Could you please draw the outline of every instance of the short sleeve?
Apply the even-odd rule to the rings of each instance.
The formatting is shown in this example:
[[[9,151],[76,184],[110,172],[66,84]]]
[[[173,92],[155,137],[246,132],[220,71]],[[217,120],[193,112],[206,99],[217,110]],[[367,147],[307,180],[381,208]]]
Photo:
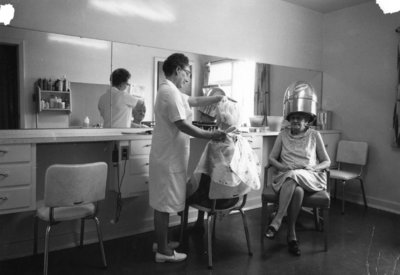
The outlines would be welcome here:
[[[184,99],[185,101],[185,98],[181,96],[179,90],[178,92],[172,91],[174,92],[168,93],[167,99],[168,109],[167,107],[168,114],[168,118],[171,122],[175,122],[177,121],[186,119],[185,104]]]

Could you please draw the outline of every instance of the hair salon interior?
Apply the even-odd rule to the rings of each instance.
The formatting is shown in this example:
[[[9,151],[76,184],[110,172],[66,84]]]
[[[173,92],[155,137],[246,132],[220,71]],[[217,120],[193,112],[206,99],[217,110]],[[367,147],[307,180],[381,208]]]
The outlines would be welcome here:
[[[43,274],[44,263],[46,223],[41,221],[36,224],[35,216],[46,215],[37,211],[44,197],[46,169],[53,164],[81,164],[101,161],[108,165],[105,198],[99,202],[98,216],[104,244],[103,251],[99,246],[96,224],[89,219],[82,228],[79,220],[64,222],[51,226],[47,274],[399,274],[400,230],[400,148],[399,119],[400,109],[399,74],[400,12],[384,12],[383,6],[372,0],[122,0],[23,0],[2,1],[0,15],[8,4],[14,8],[13,18],[0,26],[1,67],[0,194],[0,274]],[[190,60],[191,78],[183,93],[196,96],[208,96],[218,86],[230,97],[242,104],[241,112],[246,118],[264,116],[260,128],[248,123],[246,133],[263,169],[268,163],[268,157],[279,131],[269,129],[268,120],[283,116],[283,102],[286,89],[295,81],[304,81],[313,86],[317,100],[317,117],[313,127],[320,132],[332,162],[331,173],[338,168],[337,154],[340,141],[362,141],[368,145],[367,159],[362,165],[363,190],[358,180],[337,181],[336,188],[331,179],[330,208],[325,206],[323,219],[315,219],[313,208],[304,208],[298,219],[297,230],[302,254],[299,258],[288,253],[284,229],[273,241],[262,236],[263,184],[269,180],[261,168],[261,189],[249,192],[244,208],[251,247],[248,247],[242,217],[237,211],[217,219],[214,234],[191,231],[191,226],[181,235],[181,216],[170,216],[170,238],[181,242],[178,251],[187,253],[188,259],[178,263],[155,263],[152,248],[154,237],[153,212],[148,199],[148,163],[157,86],[163,76],[161,68],[166,58],[174,52],[184,53]],[[112,129],[103,127],[97,105],[100,97],[110,86],[110,73],[117,68],[125,68],[132,74],[130,92],[142,98],[147,106],[144,121],[151,122],[147,131],[135,129]],[[204,113],[194,108],[194,118],[200,127],[212,127],[210,120],[203,122]],[[195,208],[189,208],[189,224],[197,218]],[[191,146],[191,154],[201,154],[202,147]],[[347,149],[348,156],[354,154],[355,145]],[[84,245],[80,246],[81,228],[84,232]],[[212,241],[212,253],[208,247],[208,242]]]

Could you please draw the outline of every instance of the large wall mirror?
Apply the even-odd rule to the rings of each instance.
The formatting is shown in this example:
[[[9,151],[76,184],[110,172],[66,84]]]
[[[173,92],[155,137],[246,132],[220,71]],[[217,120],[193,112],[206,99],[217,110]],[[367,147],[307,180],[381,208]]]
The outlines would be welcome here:
[[[0,27],[4,38],[0,38],[0,45],[6,45],[14,44],[23,49],[20,58],[23,62],[23,71],[20,70],[19,98],[20,122],[19,128],[82,128],[86,117],[90,118],[90,126],[97,126],[102,124],[102,119],[98,110],[98,100],[109,88],[109,76],[114,69],[122,67],[127,69],[132,75],[131,81],[133,85],[130,92],[143,98],[146,104],[147,110],[144,120],[153,121],[153,107],[158,75],[157,64],[176,51],[122,43],[12,28]],[[257,108],[260,93],[264,94],[267,101],[263,111],[265,115],[282,115],[282,103],[285,90],[293,81],[304,80],[310,82],[317,92],[320,107],[322,99],[322,73],[317,71],[231,59],[227,57],[210,56],[197,53],[184,53],[189,57],[193,74],[191,85],[185,92],[195,95],[207,95],[207,88],[211,85],[219,85],[228,95],[242,103],[245,116],[252,116]],[[64,110],[47,110],[38,112],[37,91],[35,84],[38,79],[50,79],[54,81],[64,76],[70,83],[70,111]],[[195,120],[201,119],[199,114],[196,110]]]

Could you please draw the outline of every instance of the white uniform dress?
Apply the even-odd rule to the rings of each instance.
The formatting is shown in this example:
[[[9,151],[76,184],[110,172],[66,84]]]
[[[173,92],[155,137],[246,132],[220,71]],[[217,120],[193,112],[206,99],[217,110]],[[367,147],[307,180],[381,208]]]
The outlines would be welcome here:
[[[174,122],[181,120],[186,120],[191,122],[192,114],[188,101],[189,97],[179,91],[177,87],[168,80],[164,80],[158,89],[155,106],[155,125],[152,138],[152,144],[150,153],[149,182],[149,203],[152,208],[161,212],[174,213],[179,212],[184,210],[186,195],[187,171],[190,141],[189,136],[178,129]]]
[[[99,98],[98,108],[103,119],[105,128],[131,128],[132,110],[136,105],[139,100],[139,98],[131,95],[124,91],[119,90],[113,87]]]

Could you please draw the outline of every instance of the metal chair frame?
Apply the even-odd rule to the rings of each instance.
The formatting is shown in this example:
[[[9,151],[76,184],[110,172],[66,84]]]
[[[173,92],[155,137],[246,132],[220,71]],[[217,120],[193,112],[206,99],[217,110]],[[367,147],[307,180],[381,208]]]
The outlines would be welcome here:
[[[240,196],[240,200],[234,206],[222,209],[217,209],[216,206],[218,199],[211,199],[211,209],[198,204],[186,204],[185,209],[181,217],[181,241],[187,227],[188,217],[188,210],[190,206],[200,211],[207,213],[207,226],[206,235],[207,245],[208,265],[208,269],[212,269],[213,265],[212,256],[212,240],[215,235],[215,227],[216,219],[219,218],[221,219],[227,215],[233,212],[240,212],[242,219],[247,243],[248,253],[251,257],[253,255],[251,245],[248,227],[247,220],[245,213],[243,209],[246,203],[247,198],[247,194]]]
[[[304,192],[304,195],[302,207],[312,208],[313,212],[315,227],[316,230],[322,232],[324,235],[324,252],[328,251],[328,238],[329,220],[330,198],[330,169],[324,169],[327,174],[327,190],[317,192],[324,192],[324,196],[328,199],[324,204],[318,204],[318,202],[313,199],[313,194],[316,193]],[[269,165],[265,168],[264,185],[264,189],[263,193],[261,197],[262,204],[261,219],[261,235],[260,233],[262,249],[264,250],[264,234],[268,225],[270,224],[271,220],[271,212],[269,209],[271,205],[277,206],[279,199],[278,193],[273,196],[270,192],[267,196],[264,192],[268,186],[268,171],[275,168]]]
[[[79,218],[77,218],[81,220],[80,241],[80,247],[83,247],[84,241],[85,219],[93,219],[95,223],[101,252],[102,262],[106,269],[107,265],[103,242],[102,234],[99,220],[97,216],[99,208],[98,205],[98,201],[93,203],[95,207],[94,212],[90,215]],[[49,207],[49,217],[47,223],[45,234],[44,262],[44,269],[43,274],[46,275],[48,274],[48,265],[49,243],[50,232],[53,226],[58,224],[65,220],[60,221],[55,218],[54,213],[58,206],[47,206],[45,198],[45,207]],[[38,248],[38,226],[40,218],[36,213],[34,220],[34,235],[33,254],[36,255]],[[79,165],[51,165],[46,172],[46,184],[52,184],[48,182],[47,176],[47,172],[51,169],[56,169],[61,166],[66,167],[81,166]],[[90,202],[86,202],[80,201],[75,203],[70,207],[78,207]],[[98,165],[101,163],[92,163],[90,164],[82,164],[85,165]],[[104,197],[105,195],[105,185],[106,177],[104,180]],[[105,166],[105,171],[107,171],[107,166]]]

